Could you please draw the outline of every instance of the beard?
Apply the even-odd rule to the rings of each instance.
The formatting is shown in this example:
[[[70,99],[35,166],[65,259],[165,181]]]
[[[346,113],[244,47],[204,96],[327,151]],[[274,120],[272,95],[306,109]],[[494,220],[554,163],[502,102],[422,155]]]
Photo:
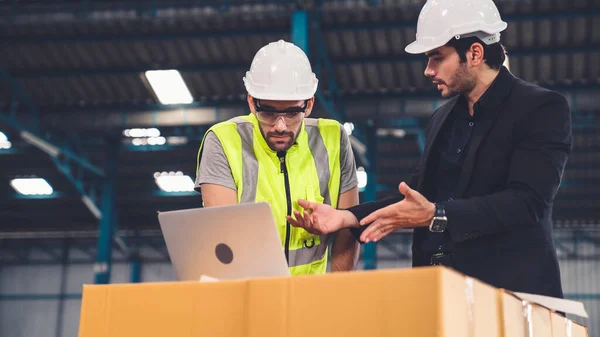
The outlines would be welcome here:
[[[282,151],[287,151],[294,143],[296,139],[296,133],[291,131],[277,132],[276,131],[266,132],[261,128],[261,132],[266,142],[270,149],[277,152]],[[279,139],[272,137],[287,137]]]
[[[466,63],[461,63],[456,71],[451,78],[449,82],[438,81],[446,86],[446,90],[442,90],[442,96],[446,98],[454,96],[458,94],[466,93],[470,91],[474,88],[476,84],[476,80],[473,74],[469,72],[468,68]]]

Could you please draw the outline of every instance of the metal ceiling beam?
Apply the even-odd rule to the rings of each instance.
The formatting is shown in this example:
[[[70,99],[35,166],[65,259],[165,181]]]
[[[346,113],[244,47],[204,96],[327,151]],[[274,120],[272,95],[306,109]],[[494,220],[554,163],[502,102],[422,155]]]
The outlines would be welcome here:
[[[528,13],[520,13],[504,15],[502,19],[510,24],[513,23],[530,21],[535,22],[549,20],[553,21],[556,20],[572,18],[581,18],[594,17],[600,14],[600,9],[596,8],[586,10],[581,9],[561,11],[553,11],[545,13],[538,13],[534,14]],[[336,23],[327,25],[323,27],[323,31],[327,33],[334,32],[366,31],[373,30],[388,30],[399,29],[416,28],[416,20],[398,21],[360,23],[348,22],[340,25]]]
[[[192,72],[225,72],[229,71],[236,72],[244,72],[248,70],[249,63],[238,64],[218,64],[196,65],[172,66],[173,65],[155,66],[142,66],[138,65],[131,67],[132,66],[109,68],[71,69],[49,69],[51,70],[40,69],[10,70],[11,76],[22,79],[46,77],[68,77],[91,76],[100,75],[105,76],[128,75],[133,75],[142,74],[146,71],[151,70],[176,69],[181,72],[185,73]]]
[[[19,122],[15,117],[15,113],[7,114],[0,112],[0,119],[12,127],[20,131],[21,137],[26,141],[37,147],[54,158],[64,158],[72,161],[94,174],[101,177],[104,175],[103,170],[99,168],[80,156],[74,153],[69,149],[53,144],[39,134],[39,112],[17,82],[6,72],[4,68],[0,66],[0,75],[12,86],[13,101],[18,97],[19,101],[25,104],[30,111],[30,115],[34,116],[35,120],[30,120],[34,126],[32,127],[27,127]]]
[[[101,213],[97,205],[94,193],[95,187],[94,183],[89,184],[89,188],[86,188],[84,173],[91,173],[95,178],[99,177],[104,178],[104,170],[92,164],[85,158],[73,152],[66,146],[58,146],[52,143],[40,135],[39,118],[39,113],[36,106],[32,103],[28,96],[21,88],[17,81],[7,74],[2,66],[0,69],[0,75],[11,85],[13,97],[17,98],[27,106],[31,115],[35,118],[29,122],[35,126],[30,129],[17,121],[14,111],[9,115],[0,112],[0,119],[12,127],[20,131],[21,137],[27,142],[48,154],[60,172],[69,180],[79,193],[82,201],[96,218],[101,218]]]
[[[289,35],[289,27],[254,27],[249,29],[237,30],[214,30],[200,31],[196,30],[190,31],[161,32],[139,33],[129,34],[125,31],[120,34],[109,33],[80,35],[47,37],[49,36],[8,36],[2,39],[0,43],[8,46],[12,46],[20,44],[44,44],[67,43],[85,44],[100,43],[115,43],[145,41],[153,42],[177,40],[181,39],[192,40],[199,40],[225,38],[247,38],[253,36],[273,36],[273,38],[287,38]]]
[[[6,36],[1,40],[4,45],[47,43],[87,43],[110,42],[157,41],[180,39],[196,39],[244,37],[262,35],[274,35],[285,37],[289,35],[289,27],[256,27],[248,29],[199,32],[197,31],[187,32],[182,31],[176,32],[156,32],[140,34],[129,34],[123,32],[108,34],[66,36],[49,38],[45,36]],[[592,7],[589,11],[581,9],[534,14],[527,13],[523,14],[507,14],[502,18],[509,23],[513,22],[557,20],[573,17],[592,17],[600,14],[600,10]],[[416,20],[400,21],[382,22],[331,24],[323,26],[323,32],[339,32],[415,28]],[[315,7],[316,13],[325,11]],[[419,8],[414,7],[414,12],[418,12]],[[289,2],[297,2],[290,0]]]
[[[42,124],[46,128],[74,132],[90,132],[94,130],[121,130],[134,127],[188,127],[208,126],[231,117],[247,113],[247,103],[241,99],[236,102],[211,101],[194,103],[188,106],[175,108],[156,104],[122,105],[111,105],[86,108],[61,106],[44,108]],[[378,102],[387,101],[388,109],[395,109],[394,116],[388,113],[384,115],[370,114],[367,118],[373,118],[382,121],[400,119],[411,117],[424,118],[428,117],[443,101],[438,92],[432,85],[432,90],[375,92],[367,93],[342,93],[340,96],[348,106],[345,112],[347,116],[353,116],[349,120],[354,122],[366,117],[360,114],[363,105],[373,103],[372,109],[376,107]],[[600,88],[600,83],[574,83],[569,85],[565,84],[557,85],[542,85],[547,88],[559,91],[569,97],[575,98],[579,96],[588,95],[593,99]],[[574,99],[570,106],[574,112],[580,110],[579,99]],[[585,126],[598,124],[587,120]],[[67,125],[62,120],[68,120],[72,122]],[[25,115],[21,118],[26,121]],[[14,147],[10,151],[15,152]],[[142,148],[132,150],[143,150]]]
[[[93,76],[97,75],[106,76],[129,75],[138,75],[143,73],[148,70],[175,69],[183,73],[206,72],[225,72],[229,71],[243,73],[248,69],[249,63],[235,63],[233,64],[213,64],[177,66],[165,64],[164,66],[131,66],[108,68],[72,69],[30,69],[10,70],[10,75],[16,78],[22,79]],[[333,70],[337,66],[346,65],[344,66],[358,65],[369,63],[391,63],[421,61],[426,62],[425,55],[420,55],[402,54],[402,55],[358,57],[342,57],[329,61],[329,65]],[[594,45],[563,47],[552,47],[525,49],[508,50],[509,56],[514,57],[552,55],[572,55],[580,53],[591,53],[600,51],[600,45]],[[330,83],[329,90],[335,90]],[[335,75],[335,72],[330,73]]]
[[[577,46],[567,47],[549,47],[525,49],[507,50],[509,57],[543,56],[556,55],[570,55],[582,53],[591,53],[600,51],[600,44],[594,45]],[[425,63],[427,59],[426,56],[418,54],[402,54],[404,55],[388,56],[353,57],[349,58],[344,57],[334,60],[335,65],[349,65],[369,63],[391,63],[402,62],[421,61]]]

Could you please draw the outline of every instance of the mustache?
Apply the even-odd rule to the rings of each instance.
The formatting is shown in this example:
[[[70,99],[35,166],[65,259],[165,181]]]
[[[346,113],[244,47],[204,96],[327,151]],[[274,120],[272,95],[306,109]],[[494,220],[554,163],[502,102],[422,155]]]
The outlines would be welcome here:
[[[293,132],[287,132],[283,131],[285,132],[269,132],[267,133],[267,137],[277,136],[281,137],[284,136],[288,136],[293,137]]]

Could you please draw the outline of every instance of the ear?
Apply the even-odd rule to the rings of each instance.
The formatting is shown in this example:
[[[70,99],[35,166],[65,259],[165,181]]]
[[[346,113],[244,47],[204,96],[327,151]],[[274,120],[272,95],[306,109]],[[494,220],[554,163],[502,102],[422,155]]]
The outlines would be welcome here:
[[[257,114],[256,113],[254,106],[253,98],[249,93],[247,96],[247,102],[249,106],[250,110],[253,114]]]
[[[469,61],[470,62],[472,66],[479,66],[484,63],[485,56],[484,53],[484,49],[482,44],[477,42],[478,43],[473,43],[467,52],[467,61]]]
[[[314,96],[308,101],[307,106],[307,108],[305,114],[305,118],[309,116],[311,114],[314,104],[315,98]]]

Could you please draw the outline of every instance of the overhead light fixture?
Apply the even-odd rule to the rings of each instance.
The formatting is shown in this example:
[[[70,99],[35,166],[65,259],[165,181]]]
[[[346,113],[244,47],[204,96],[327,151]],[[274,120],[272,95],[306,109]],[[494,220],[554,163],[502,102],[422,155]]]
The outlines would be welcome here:
[[[358,186],[359,190],[362,189],[363,189],[366,187],[368,178],[367,173],[364,169],[363,167],[359,167],[358,169],[357,167],[357,174]]]
[[[49,195],[53,193],[53,189],[50,185],[45,179],[41,178],[16,178],[11,180],[10,185],[19,193],[25,195]]]
[[[170,104],[188,104],[193,102],[193,98],[181,75],[177,70],[172,69],[170,70],[150,70],[145,72],[145,75],[160,103],[167,105]]]
[[[393,129],[391,132],[394,137],[399,138],[404,138],[406,135],[406,130],[402,129]]]
[[[0,132],[0,149],[9,149],[13,146],[12,145],[10,141],[9,142],[7,136],[2,132]]]
[[[148,138],[136,138],[132,139],[132,143],[134,146],[153,145],[162,145],[166,144],[166,138],[164,137],[152,137]]]
[[[135,138],[150,137],[159,137],[161,134],[160,130],[156,128],[134,128],[132,129],[126,129],[123,131],[123,135],[127,137]]]
[[[354,124],[351,122],[347,122],[343,124],[345,130],[347,134],[347,135],[351,135],[354,129]]]
[[[167,143],[171,145],[183,145],[188,143],[188,138],[183,136],[172,136],[166,138]]]
[[[180,171],[176,172],[156,172],[154,175],[155,181],[158,186],[162,190],[166,192],[190,192],[194,191],[194,183],[188,175],[185,175]]]

